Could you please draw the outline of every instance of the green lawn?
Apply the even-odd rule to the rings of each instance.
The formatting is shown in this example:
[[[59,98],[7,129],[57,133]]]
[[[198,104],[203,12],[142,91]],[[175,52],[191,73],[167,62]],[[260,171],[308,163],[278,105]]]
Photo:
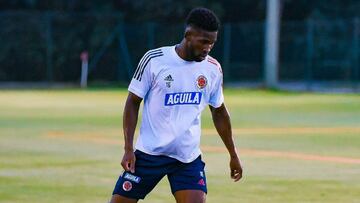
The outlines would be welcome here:
[[[209,203],[268,202],[360,202],[360,95],[340,94],[322,94],[237,90],[225,90],[225,99],[231,115],[235,139],[244,163],[244,180],[234,184],[229,177],[228,156],[219,137],[215,134],[208,108],[204,112],[202,145],[206,166],[209,192],[207,198]],[[120,89],[115,90],[56,90],[0,91],[0,203],[29,203],[108,202],[118,176],[122,171],[119,163],[122,156],[122,112],[127,91]],[[166,177],[143,202],[159,203],[174,202]]]

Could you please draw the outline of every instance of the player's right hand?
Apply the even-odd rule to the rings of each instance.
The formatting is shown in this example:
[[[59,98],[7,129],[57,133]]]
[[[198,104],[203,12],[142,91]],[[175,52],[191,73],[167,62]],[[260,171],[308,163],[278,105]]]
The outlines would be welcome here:
[[[123,156],[123,160],[122,158],[121,164],[125,171],[130,171],[131,173],[135,173],[135,165],[136,159],[135,155],[133,151],[125,151],[124,155]]]

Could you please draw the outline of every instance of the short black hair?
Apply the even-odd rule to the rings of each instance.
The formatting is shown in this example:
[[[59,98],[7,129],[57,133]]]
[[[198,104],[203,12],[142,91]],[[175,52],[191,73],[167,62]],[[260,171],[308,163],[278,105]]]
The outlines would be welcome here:
[[[210,31],[210,32],[214,31],[218,31],[218,30],[220,26],[220,22],[218,18],[214,12],[206,8],[198,7],[200,8],[195,8],[191,10],[186,19],[186,26],[195,26],[206,31]]]

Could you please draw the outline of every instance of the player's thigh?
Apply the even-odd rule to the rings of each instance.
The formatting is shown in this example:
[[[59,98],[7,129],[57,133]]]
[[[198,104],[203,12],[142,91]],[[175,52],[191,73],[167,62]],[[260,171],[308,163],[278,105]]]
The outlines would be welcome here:
[[[178,191],[191,190],[198,190],[207,193],[207,187],[205,169],[205,163],[202,161],[200,155],[197,159],[192,162],[188,163],[181,163],[177,165],[176,165],[172,168],[176,168],[176,169],[167,174],[168,179],[170,184],[172,193],[174,194]]]
[[[137,199],[133,199],[129,198],[116,194],[114,194],[111,199],[110,203],[137,203],[138,201]]]
[[[204,191],[198,190],[180,190],[176,192],[175,191],[174,195],[177,203],[205,203],[206,201],[206,194]]]

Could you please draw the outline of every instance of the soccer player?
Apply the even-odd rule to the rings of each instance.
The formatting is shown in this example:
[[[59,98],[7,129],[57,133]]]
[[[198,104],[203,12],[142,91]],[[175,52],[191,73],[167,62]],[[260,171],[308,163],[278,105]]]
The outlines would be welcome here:
[[[230,154],[230,175],[237,182],[242,176],[242,167],[233,141],[229,114],[225,106],[222,88],[223,79],[221,67],[215,59],[208,55],[216,42],[220,22],[213,12],[205,8],[195,8],[188,14],[184,36],[180,44],[160,48],[148,51],[140,61],[128,89],[129,93],[126,102],[123,118],[123,126],[125,141],[124,154],[121,164],[125,171],[119,178],[114,189],[111,203],[132,203],[144,198],[157,184],[166,175],[170,183],[171,190],[177,203],[204,203],[207,191],[205,171],[200,149],[201,122],[200,118],[202,110],[209,105],[215,127]],[[144,100],[140,133],[135,146],[135,152],[133,145],[134,134],[138,118],[139,105]]]

